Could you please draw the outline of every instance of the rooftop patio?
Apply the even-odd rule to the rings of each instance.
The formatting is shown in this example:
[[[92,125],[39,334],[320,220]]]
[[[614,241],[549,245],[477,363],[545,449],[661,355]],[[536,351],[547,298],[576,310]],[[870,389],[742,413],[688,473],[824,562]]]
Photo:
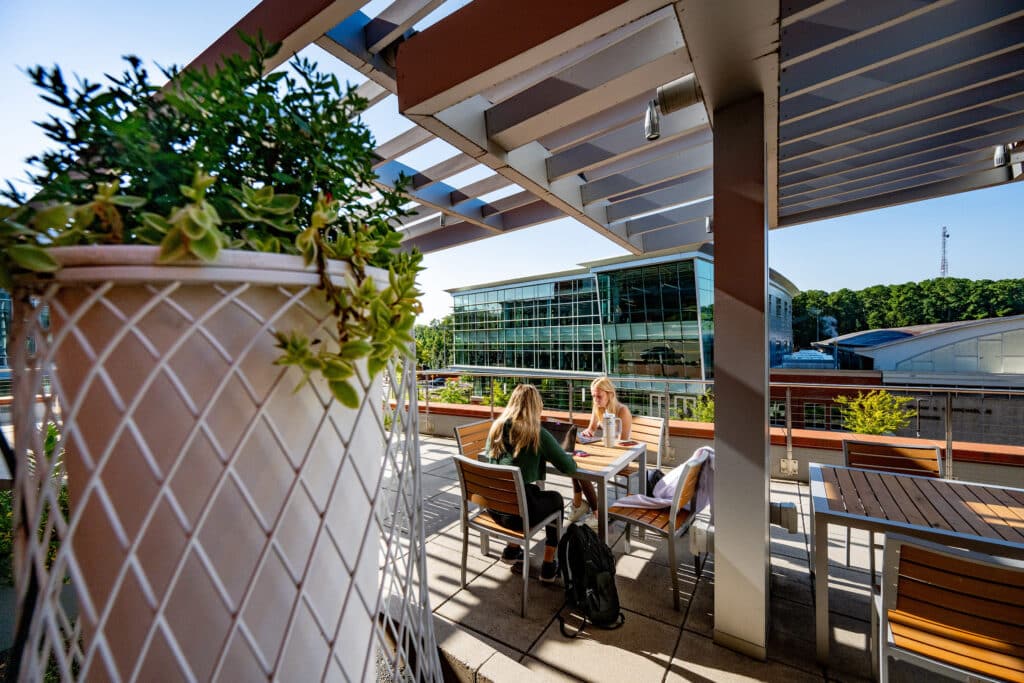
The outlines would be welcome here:
[[[624,553],[622,524],[612,525],[610,543],[616,558],[617,590],[627,619],[622,629],[612,631],[589,627],[574,641],[561,635],[556,617],[565,603],[561,582],[547,585],[531,580],[527,619],[520,617],[521,582],[498,558],[501,544],[492,544],[489,556],[480,555],[479,537],[471,531],[466,588],[460,586],[461,531],[459,521],[459,486],[450,456],[458,452],[454,439],[423,435],[420,442],[428,584],[438,643],[447,662],[462,680],[471,680],[478,669],[478,680],[523,680],[525,671],[511,664],[515,661],[543,680],[626,681],[870,681],[867,536],[854,531],[849,568],[846,564],[845,535],[838,527],[830,533],[830,602],[832,633],[832,664],[825,670],[814,661],[814,625],[808,543],[809,487],[804,483],[772,479],[769,493],[773,502],[795,502],[800,513],[800,532],[792,534],[780,527],[771,526],[771,594],[768,661],[760,662],[713,643],[714,555],[706,555],[698,578],[688,558],[679,563],[682,611],[673,611],[666,544],[650,537],[643,541],[634,538],[630,554]],[[567,477],[551,477],[547,488],[558,491],[568,500],[572,493]],[[942,680],[918,671],[912,672],[917,680]],[[534,575],[538,570],[539,556],[535,555]],[[894,675],[908,674],[897,666]]]

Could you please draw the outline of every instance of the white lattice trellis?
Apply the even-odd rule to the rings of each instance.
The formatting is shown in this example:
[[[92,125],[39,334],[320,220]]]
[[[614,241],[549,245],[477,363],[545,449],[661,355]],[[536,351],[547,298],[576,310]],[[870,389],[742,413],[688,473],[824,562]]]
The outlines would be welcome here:
[[[24,281],[17,293],[13,350],[18,543],[15,560],[18,600],[26,639],[20,662],[21,680],[41,680],[47,667],[66,680],[371,680],[388,671],[391,678],[441,680],[425,583],[414,367],[396,358],[381,378],[359,374],[360,406],[353,410],[341,407],[319,381],[301,385],[298,370],[276,366],[273,330],[303,330],[313,339],[332,335],[333,323],[314,288],[317,278],[294,257],[227,252],[215,266],[154,267],[155,250],[140,247],[56,250],[64,266],[53,282]],[[57,424],[61,437],[49,458],[40,425]],[[73,592],[77,609],[60,597]],[[54,514],[64,502],[71,514]]]

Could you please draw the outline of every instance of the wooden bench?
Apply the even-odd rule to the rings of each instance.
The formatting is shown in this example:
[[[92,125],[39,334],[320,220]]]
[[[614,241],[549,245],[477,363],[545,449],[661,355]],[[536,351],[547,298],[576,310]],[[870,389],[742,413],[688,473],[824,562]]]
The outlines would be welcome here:
[[[891,533],[885,541],[882,594],[876,597],[872,623],[872,655],[883,682],[889,680],[888,663],[891,656],[959,680],[1013,681],[1024,683],[1024,562],[944,546]]]

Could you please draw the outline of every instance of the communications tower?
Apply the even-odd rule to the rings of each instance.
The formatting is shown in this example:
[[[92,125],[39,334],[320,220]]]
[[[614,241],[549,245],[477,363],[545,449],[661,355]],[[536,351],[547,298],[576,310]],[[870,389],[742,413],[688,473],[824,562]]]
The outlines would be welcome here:
[[[949,236],[949,232],[946,226],[942,226],[941,258],[940,269],[940,277],[944,278],[948,277],[947,247],[947,243]]]

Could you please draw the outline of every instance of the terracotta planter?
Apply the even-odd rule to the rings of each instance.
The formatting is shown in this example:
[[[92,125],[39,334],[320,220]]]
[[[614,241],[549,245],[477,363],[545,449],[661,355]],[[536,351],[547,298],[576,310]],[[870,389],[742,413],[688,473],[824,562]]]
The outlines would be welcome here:
[[[48,394],[41,369],[52,373],[51,417],[61,420],[71,514],[56,560],[40,586],[43,603],[68,579],[78,595],[79,617],[72,628],[55,607],[34,615],[29,650],[53,643],[55,633],[63,632],[62,655],[80,669],[75,678],[159,680],[267,680],[364,679],[372,668],[372,633],[379,591],[379,533],[373,511],[381,481],[386,437],[379,383],[361,373],[359,409],[349,410],[335,401],[320,381],[300,387],[300,372],[276,366],[273,330],[301,330],[314,339],[332,335],[334,324],[315,290],[316,276],[297,257],[226,251],[216,264],[155,265],[155,247],[88,247],[53,250],[63,267],[52,281],[35,288],[51,317],[48,335],[38,328],[39,308],[22,305],[20,345],[29,349],[15,370],[18,436],[34,433],[33,394]],[[39,451],[38,444],[19,437],[19,456]],[[47,501],[27,487],[28,501],[37,512]],[[46,542],[26,550],[38,563]],[[332,272],[342,278],[348,267],[338,262]]]

